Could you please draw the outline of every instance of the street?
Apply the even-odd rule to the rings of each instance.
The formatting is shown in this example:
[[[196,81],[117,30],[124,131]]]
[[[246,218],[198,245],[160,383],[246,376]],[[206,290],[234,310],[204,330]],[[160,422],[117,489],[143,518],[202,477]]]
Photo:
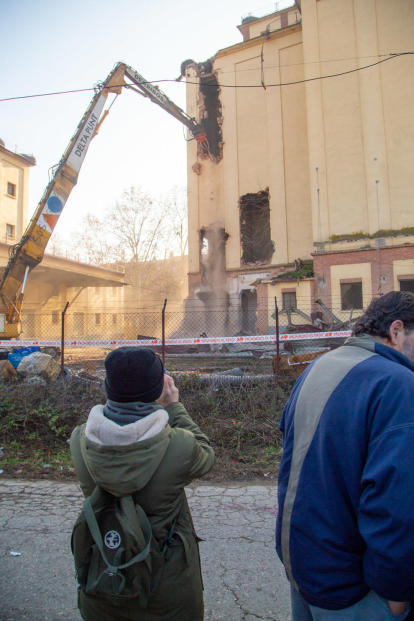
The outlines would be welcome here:
[[[205,621],[253,621],[259,619],[286,621],[290,620],[288,583],[274,548],[274,534],[276,511],[276,487],[234,484],[230,486],[199,485],[186,490],[198,535],[206,541],[200,544],[205,592]],[[0,589],[0,621],[39,621],[80,621],[76,603],[76,584],[69,541],[72,527],[81,507],[82,496],[77,485],[43,480],[34,482],[6,479],[0,481],[0,556],[1,560]],[[19,552],[21,556],[12,556],[9,552]]]

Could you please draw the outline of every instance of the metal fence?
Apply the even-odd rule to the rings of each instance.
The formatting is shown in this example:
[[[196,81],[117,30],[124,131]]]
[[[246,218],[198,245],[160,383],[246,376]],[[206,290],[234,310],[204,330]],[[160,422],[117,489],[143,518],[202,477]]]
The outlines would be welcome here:
[[[275,299],[270,308],[248,310],[237,306],[213,308],[203,307],[169,311],[167,303],[157,310],[139,309],[132,311],[90,312],[74,311],[43,313],[26,313],[22,318],[21,342],[1,341],[0,347],[33,346],[53,348],[57,359],[61,360],[64,348],[64,365],[74,373],[101,377],[104,373],[104,360],[111,350],[124,345],[141,345],[150,347],[163,358],[166,368],[173,373],[189,372],[218,373],[237,368],[245,375],[269,375],[287,370],[298,373],[322,351],[338,347],[350,333],[357,317],[364,311],[340,311],[329,308],[321,302],[313,304],[313,308],[284,308]]]

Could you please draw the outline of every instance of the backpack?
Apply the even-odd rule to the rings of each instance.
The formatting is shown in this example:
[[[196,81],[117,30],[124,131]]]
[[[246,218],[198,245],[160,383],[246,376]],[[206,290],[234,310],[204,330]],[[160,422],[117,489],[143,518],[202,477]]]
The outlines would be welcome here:
[[[175,531],[175,521],[162,551],[153,536],[150,523],[142,507],[135,503],[132,496],[117,497],[97,486],[91,496],[84,501],[83,509],[74,526],[72,534],[71,545],[75,563],[75,570],[79,588],[87,594],[110,599],[115,604],[135,600],[140,608],[146,608],[149,597],[157,588],[161,575],[166,551]]]

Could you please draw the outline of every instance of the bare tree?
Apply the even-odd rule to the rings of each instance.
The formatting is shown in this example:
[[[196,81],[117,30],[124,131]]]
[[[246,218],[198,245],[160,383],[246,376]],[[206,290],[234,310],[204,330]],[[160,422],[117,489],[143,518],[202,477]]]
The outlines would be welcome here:
[[[119,256],[118,247],[114,250],[107,227],[105,218],[101,220],[94,214],[88,213],[84,218],[82,222],[82,227],[72,239],[68,246],[69,254],[81,256],[89,263],[100,266],[105,266],[119,260]]]
[[[47,253],[49,253],[58,256],[65,256],[65,243],[62,237],[56,232],[54,232],[51,237],[48,243],[47,249]]]
[[[187,192],[186,188],[175,186],[166,195],[164,202],[168,216],[167,227],[169,233],[170,245],[174,247],[169,250],[177,251],[180,256],[186,255],[188,243],[188,209]]]
[[[83,219],[82,228],[70,249],[72,254],[87,255],[89,262],[97,265],[108,266],[121,263],[125,268],[127,282],[132,285],[132,289],[128,288],[126,294],[132,304],[151,301],[175,293],[183,285],[184,259],[188,237],[186,189],[174,187],[164,198],[153,198],[139,187],[133,186],[122,192],[120,198],[105,208],[102,219],[90,213]],[[172,253],[178,254],[175,259],[170,257]]]
[[[165,228],[166,214],[166,206],[155,200],[138,188],[131,186],[130,190],[124,190],[120,200],[116,201],[106,212],[106,224],[109,234],[117,240],[123,246],[122,251],[130,261],[136,264],[153,260],[157,257]]]

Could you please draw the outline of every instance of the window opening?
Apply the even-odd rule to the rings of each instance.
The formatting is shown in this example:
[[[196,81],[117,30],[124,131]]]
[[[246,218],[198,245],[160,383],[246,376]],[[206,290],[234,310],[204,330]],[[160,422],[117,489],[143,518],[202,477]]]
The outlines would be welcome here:
[[[400,291],[406,291],[414,293],[414,280],[401,280],[400,283]]]
[[[297,308],[296,292],[284,292],[286,293],[282,293],[282,300],[283,310],[294,308]]]
[[[117,324],[117,316],[118,315],[114,314],[112,316],[112,324],[115,325]]]
[[[362,282],[356,283],[340,283],[341,293],[341,310],[362,309],[363,307]]]
[[[15,226],[10,224],[6,224],[6,240],[9,239],[15,239]]]
[[[75,336],[79,336],[83,335],[84,331],[84,314],[82,313],[74,313],[74,318],[73,331]]]
[[[7,182],[7,193],[9,196],[16,197],[16,185],[10,182]]]
[[[241,197],[239,202],[240,210],[240,229],[242,252],[241,262],[245,265],[251,263],[267,263],[271,261],[274,251],[274,243],[271,239],[270,220],[269,191],[266,190],[255,193],[247,194]]]
[[[257,291],[252,291],[249,289],[241,292],[242,325],[242,332],[249,334],[256,334],[257,310]]]
[[[57,311],[52,311],[52,324],[58,324],[59,322],[59,312]]]
[[[100,287],[95,287],[95,294],[99,294],[100,292]]]
[[[95,316],[95,325],[101,325],[101,313],[96,313]]]

